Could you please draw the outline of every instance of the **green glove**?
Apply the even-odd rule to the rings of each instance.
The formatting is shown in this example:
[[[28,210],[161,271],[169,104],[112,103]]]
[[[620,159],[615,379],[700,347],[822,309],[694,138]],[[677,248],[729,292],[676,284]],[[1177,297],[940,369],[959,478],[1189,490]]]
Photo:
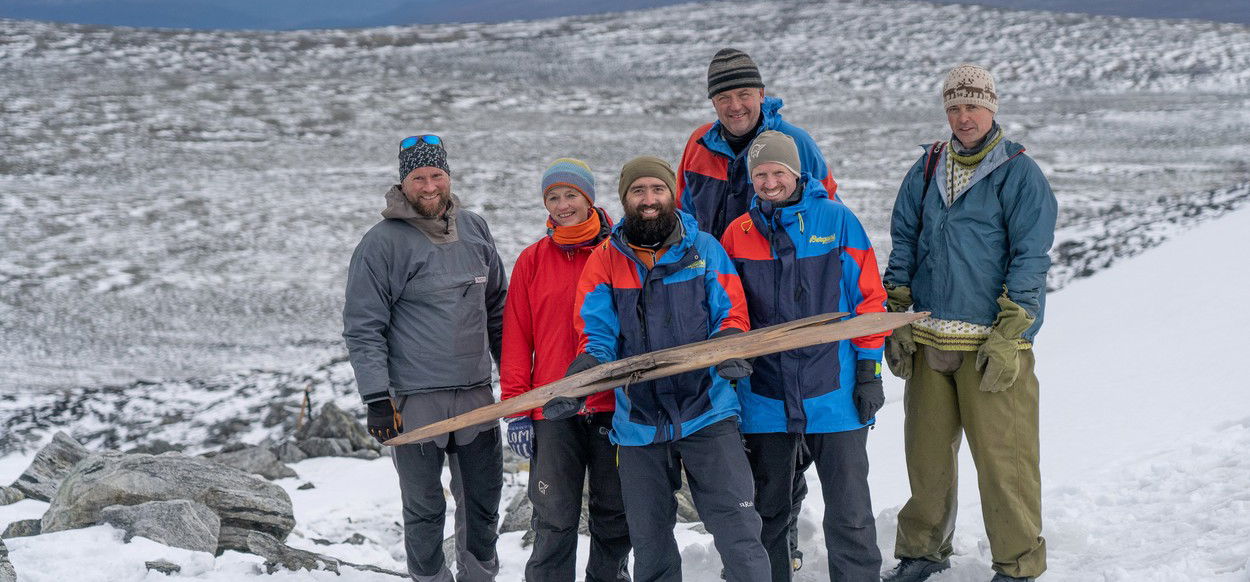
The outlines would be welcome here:
[[[1023,308],[1005,296],[1001,296],[997,299],[1000,309],[988,339],[978,348],[976,367],[982,374],[980,390],[990,392],[1004,391],[1014,384],[1019,374],[1019,352],[1018,345],[1021,334],[1029,328],[1035,321]]]
[[[913,339],[911,324],[893,330],[892,334],[885,338],[885,348],[884,353],[886,361],[893,374],[902,379],[909,379],[913,372],[913,356],[916,350],[916,346]],[[908,310],[912,303],[910,288],[905,286],[887,288],[887,309],[891,312],[904,312]]]

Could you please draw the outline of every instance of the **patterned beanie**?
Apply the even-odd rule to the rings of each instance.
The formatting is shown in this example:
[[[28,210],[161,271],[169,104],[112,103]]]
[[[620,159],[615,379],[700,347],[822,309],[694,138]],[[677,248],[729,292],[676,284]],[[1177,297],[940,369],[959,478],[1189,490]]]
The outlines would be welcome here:
[[[749,174],[754,174],[755,168],[762,163],[774,162],[782,165],[792,172],[796,177],[801,175],[801,163],[796,144],[792,137],[784,133],[772,129],[759,134],[750,144],[747,158]]]
[[[442,144],[430,144],[419,140],[416,145],[400,151],[398,157],[400,162],[399,173],[401,182],[415,169],[423,167],[433,167],[438,168],[450,175],[451,174],[447,161],[447,154]]]
[[[989,109],[993,114],[998,112],[998,98],[993,77],[989,71],[981,66],[970,64],[961,64],[953,69],[947,74],[943,87],[943,109],[955,105],[973,104]]]
[[[619,194],[622,204],[624,204],[626,194],[629,187],[636,180],[643,177],[651,177],[660,179],[668,186],[673,195],[675,201],[677,195],[676,178],[673,168],[664,160],[653,156],[639,156],[626,163],[621,170],[618,185]]]
[[[709,65],[708,74],[708,97],[711,98],[724,91],[740,88],[765,88],[759,69],[749,55],[739,50],[731,48],[723,48],[716,53]]]
[[[542,193],[544,197],[551,188],[559,186],[566,186],[574,189],[583,194],[593,206],[595,199],[595,181],[594,176],[589,166],[580,160],[572,158],[561,158],[556,160],[547,168],[542,177]]]

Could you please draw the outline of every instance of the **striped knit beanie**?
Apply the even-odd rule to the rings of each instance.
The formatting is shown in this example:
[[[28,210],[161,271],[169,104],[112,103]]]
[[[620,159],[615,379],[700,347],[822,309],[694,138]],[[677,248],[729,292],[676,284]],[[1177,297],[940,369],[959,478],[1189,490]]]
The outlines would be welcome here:
[[[559,158],[552,163],[542,175],[542,193],[544,197],[551,188],[559,186],[565,186],[575,189],[584,195],[593,206],[595,199],[595,179],[589,166],[580,160],[572,158]]]
[[[618,184],[618,190],[620,198],[623,204],[629,187],[638,179],[644,177],[651,177],[659,179],[665,183],[673,194],[675,200],[677,195],[675,171],[665,160],[652,156],[640,156],[629,161],[622,168]]]
[[[708,98],[724,91],[741,88],[765,88],[758,68],[749,55],[739,50],[732,48],[723,48],[716,53],[709,65],[708,74]]]
[[[974,104],[988,109],[993,113],[997,113],[998,107],[998,97],[993,77],[987,69],[974,64],[961,64],[950,71],[946,77],[943,87],[943,109],[955,105]]]

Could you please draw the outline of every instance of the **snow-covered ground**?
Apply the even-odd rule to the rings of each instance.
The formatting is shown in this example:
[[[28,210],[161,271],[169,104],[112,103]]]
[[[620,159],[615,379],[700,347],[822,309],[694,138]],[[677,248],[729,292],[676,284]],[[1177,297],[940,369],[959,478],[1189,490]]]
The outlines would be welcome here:
[[[1045,580],[1162,582],[1191,581],[1244,582],[1250,579],[1250,398],[1241,367],[1250,312],[1237,307],[1235,291],[1250,288],[1250,270],[1243,269],[1250,209],[1242,209],[1052,294],[1037,350],[1042,392],[1042,437],[1044,534],[1048,540],[1050,568]],[[403,570],[397,482],[388,457],[372,461],[334,458],[311,459],[292,466],[301,477],[278,481],[292,496],[298,524],[287,543],[352,561]],[[127,545],[110,525],[6,541],[21,580],[32,582],[72,580],[121,582],[146,579],[143,561],[163,558],[182,564],[184,579],[224,581],[253,576],[277,580],[387,580],[393,578],[346,569],[340,579],[328,573],[262,575],[257,557],[231,552],[217,558],[136,539]],[[887,379],[887,403],[870,438],[871,478],[882,552],[891,556],[897,512],[908,495],[902,451],[901,381]],[[961,469],[960,514],[952,569],[932,582],[984,582],[990,562],[971,463],[965,451]],[[823,509],[814,470],[800,528],[806,563],[796,580],[827,580],[819,522]],[[715,582],[720,563],[709,536],[679,525],[686,580]],[[516,532],[500,536],[501,580],[519,580],[527,554]],[[40,517],[47,504],[30,500],[0,508],[0,527],[12,520]],[[10,456],[0,461],[0,482],[7,482],[22,471],[30,456]],[[523,491],[524,473],[507,476],[504,503]],[[370,540],[360,545],[340,543],[356,532]],[[579,552],[584,566],[586,539]]]

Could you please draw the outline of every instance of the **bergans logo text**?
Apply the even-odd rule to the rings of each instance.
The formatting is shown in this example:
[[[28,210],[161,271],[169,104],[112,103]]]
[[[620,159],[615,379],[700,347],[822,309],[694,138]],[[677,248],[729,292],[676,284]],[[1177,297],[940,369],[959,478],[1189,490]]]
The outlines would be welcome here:
[[[695,261],[686,267],[684,269],[702,269],[706,267],[706,261],[702,259],[698,259],[700,260]]]
[[[813,235],[809,238],[809,243],[813,243],[828,244],[835,242],[836,238],[836,235],[832,235],[820,237]]]

